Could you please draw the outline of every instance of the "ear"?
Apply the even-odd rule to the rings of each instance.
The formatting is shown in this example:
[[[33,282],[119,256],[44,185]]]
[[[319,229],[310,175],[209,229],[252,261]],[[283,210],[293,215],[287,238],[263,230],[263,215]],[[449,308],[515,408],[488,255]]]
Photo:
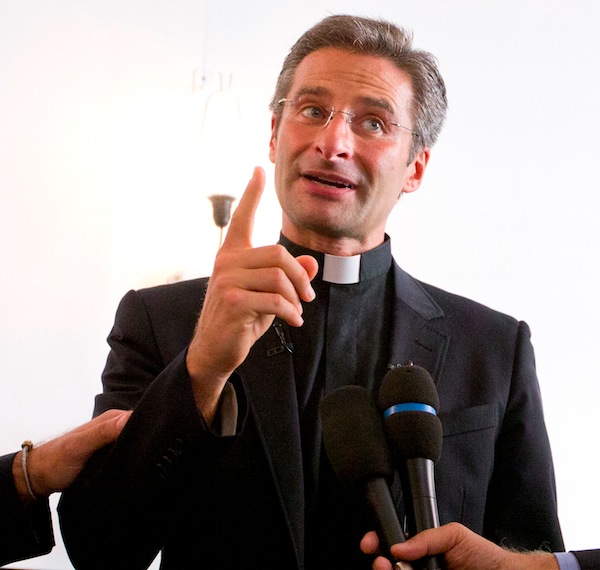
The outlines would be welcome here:
[[[407,176],[402,189],[402,193],[409,193],[415,191],[420,187],[430,155],[430,148],[422,148],[415,156],[412,162],[408,167],[407,172]]]
[[[274,115],[272,115],[271,120],[271,135],[269,145],[269,158],[273,164],[275,163],[276,155],[276,119]]]

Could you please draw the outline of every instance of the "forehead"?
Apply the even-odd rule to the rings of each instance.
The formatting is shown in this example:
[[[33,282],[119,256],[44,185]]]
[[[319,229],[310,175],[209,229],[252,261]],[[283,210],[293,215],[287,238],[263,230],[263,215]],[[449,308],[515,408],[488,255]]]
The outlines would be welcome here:
[[[325,48],[313,52],[304,58],[296,69],[288,97],[293,97],[302,92],[316,91],[335,101],[337,105],[356,102],[367,99],[378,99],[387,102],[395,111],[408,113],[412,96],[412,87],[410,77],[390,60],[384,57],[351,52],[336,48]]]

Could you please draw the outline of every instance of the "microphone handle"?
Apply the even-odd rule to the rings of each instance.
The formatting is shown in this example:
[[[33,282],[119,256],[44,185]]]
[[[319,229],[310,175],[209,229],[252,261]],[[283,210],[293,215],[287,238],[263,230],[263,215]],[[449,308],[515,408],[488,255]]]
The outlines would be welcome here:
[[[377,532],[380,543],[380,551],[390,560],[390,547],[394,544],[400,543],[406,540],[395,509],[390,490],[384,478],[375,478],[367,481],[365,491],[367,502],[376,519],[377,527]]]
[[[430,528],[436,528],[440,526],[437,505],[437,499],[435,490],[434,467],[433,461],[429,459],[419,458],[405,459],[406,470],[411,496],[414,517],[415,529],[417,533]]]
[[[434,469],[433,460],[421,458],[415,458],[405,460],[406,473],[411,493],[411,499],[415,530],[417,533],[430,528],[436,528],[440,526],[435,488]],[[424,558],[415,564],[420,570],[443,570],[445,566],[442,555],[435,555]]]

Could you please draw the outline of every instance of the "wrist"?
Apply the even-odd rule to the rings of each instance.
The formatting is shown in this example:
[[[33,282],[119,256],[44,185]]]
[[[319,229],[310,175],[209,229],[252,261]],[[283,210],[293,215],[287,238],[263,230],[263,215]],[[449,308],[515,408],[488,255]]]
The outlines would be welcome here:
[[[26,451],[24,448],[16,454],[13,460],[12,468],[12,472],[15,488],[20,499],[24,505],[28,505],[34,503],[39,496],[34,490],[31,481],[30,472],[30,462],[31,452],[29,447]]]
[[[559,565],[554,555],[548,552],[537,551],[533,552],[523,553],[510,552],[510,565],[506,567],[515,570],[559,570]]]
[[[210,361],[200,358],[191,345],[187,351],[185,363],[196,405],[199,411],[209,426],[211,426],[213,422],[218,409],[222,392],[229,378],[230,374],[224,374],[219,371],[212,368]]]
[[[214,377],[208,377],[204,374],[193,373],[188,365],[188,375],[190,379],[192,391],[197,409],[205,420],[209,427],[212,425],[219,406],[220,399],[223,388],[227,382],[227,378],[220,380],[215,380]]]

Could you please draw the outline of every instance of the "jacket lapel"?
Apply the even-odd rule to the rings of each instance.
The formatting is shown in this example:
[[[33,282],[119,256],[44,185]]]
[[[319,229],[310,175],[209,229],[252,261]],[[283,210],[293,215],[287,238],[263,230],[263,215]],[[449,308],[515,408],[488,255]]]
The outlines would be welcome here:
[[[262,337],[256,342],[245,361],[238,370],[249,394],[250,407],[267,456],[286,519],[295,547],[299,567],[303,568],[304,538],[304,491],[303,468],[299,424],[299,417],[291,352],[285,347],[283,335],[286,327],[279,319],[275,319],[274,323]]]
[[[449,336],[442,328],[443,311],[416,280],[401,269],[395,263],[395,297],[394,316],[390,352],[390,365],[401,365],[411,363],[425,368],[432,376],[436,384],[440,376],[449,342]]]

